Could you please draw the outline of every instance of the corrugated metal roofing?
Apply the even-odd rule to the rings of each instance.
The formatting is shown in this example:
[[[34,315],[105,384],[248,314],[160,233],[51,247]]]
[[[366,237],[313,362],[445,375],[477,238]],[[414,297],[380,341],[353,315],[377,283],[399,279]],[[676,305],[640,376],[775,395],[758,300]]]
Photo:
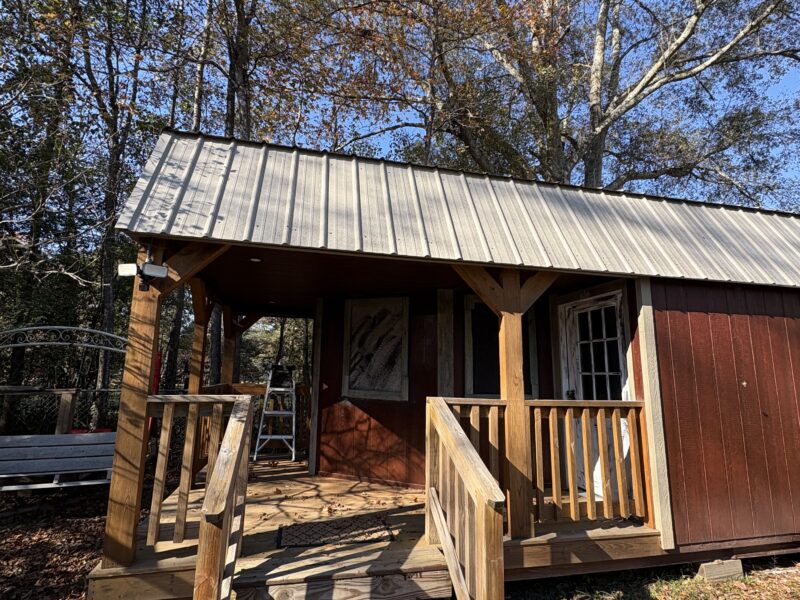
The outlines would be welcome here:
[[[628,195],[494,177],[170,131],[163,132],[120,217],[117,227],[137,235],[191,238],[491,264],[630,275],[644,275],[800,287],[800,218],[793,215],[684,201]]]

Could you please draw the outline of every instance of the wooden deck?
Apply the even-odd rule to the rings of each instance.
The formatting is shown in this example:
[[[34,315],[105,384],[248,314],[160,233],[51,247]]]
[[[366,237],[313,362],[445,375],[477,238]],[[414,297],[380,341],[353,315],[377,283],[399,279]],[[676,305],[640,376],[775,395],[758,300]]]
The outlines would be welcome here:
[[[450,580],[441,551],[424,542],[424,493],[420,490],[327,477],[308,476],[304,465],[258,463],[253,465],[248,490],[242,553],[236,564],[233,586],[237,598],[367,597],[380,598],[450,598]],[[136,564],[128,568],[96,569],[90,575],[90,599],[145,598],[152,599],[191,598],[193,584],[201,494],[199,490],[190,496],[186,541],[180,544],[171,542],[176,501],[176,493],[164,502],[160,540],[153,548],[145,544],[147,520],[140,524]],[[368,514],[382,514],[394,538],[390,541],[346,543],[321,546],[278,548],[278,531],[281,526],[318,521],[341,521]]]
[[[442,552],[424,541],[424,491],[330,477],[309,476],[301,464],[261,462],[252,466],[245,518],[243,547],[232,581],[237,599],[305,598],[451,598],[451,581]],[[566,522],[538,524],[535,538],[504,541],[505,580],[527,579],[594,570],[605,570],[612,561],[663,555],[657,531],[624,521]],[[154,547],[146,546],[147,519],[139,525],[136,565],[125,568],[95,569],[90,575],[89,598],[95,600],[145,598],[150,600],[192,598],[202,489],[191,493],[185,542],[178,544],[171,542],[177,493],[165,500],[159,541]],[[322,521],[338,524],[362,515],[382,515],[394,539],[390,541],[356,542],[315,546],[278,548],[279,527]]]

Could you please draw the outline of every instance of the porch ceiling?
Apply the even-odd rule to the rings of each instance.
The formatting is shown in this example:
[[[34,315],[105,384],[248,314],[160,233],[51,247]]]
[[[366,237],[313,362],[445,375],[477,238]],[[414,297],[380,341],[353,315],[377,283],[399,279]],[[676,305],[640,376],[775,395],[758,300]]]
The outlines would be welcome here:
[[[198,274],[216,299],[242,313],[253,311],[273,315],[300,316],[313,316],[316,298],[333,296],[348,297],[367,297],[405,295],[445,288],[473,293],[450,265],[441,263],[388,258],[348,255],[292,249],[278,249],[239,245],[232,247]],[[568,292],[607,281],[608,278],[577,273],[564,273],[550,289],[556,293]],[[172,251],[176,250],[183,242],[172,241]]]
[[[164,131],[120,217],[118,227],[134,235],[173,237],[421,259],[622,275],[639,275],[799,287],[800,283],[800,218],[794,215],[719,205],[586,189],[468,173],[170,131]]]

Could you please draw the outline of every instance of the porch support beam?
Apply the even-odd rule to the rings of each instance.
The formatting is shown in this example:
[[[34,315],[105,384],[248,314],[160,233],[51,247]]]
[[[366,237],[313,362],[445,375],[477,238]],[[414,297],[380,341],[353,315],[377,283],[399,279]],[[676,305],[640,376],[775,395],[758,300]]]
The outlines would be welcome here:
[[[227,251],[231,245],[207,244],[196,242],[185,245],[163,262],[169,269],[168,278],[156,281],[152,283],[165,295],[193,277]]]
[[[315,302],[315,311],[313,331],[312,370],[310,419],[308,470],[309,474],[313,475],[317,474],[318,466],[317,460],[319,428],[319,410],[321,371],[322,333],[324,302],[322,298],[317,298]]]
[[[104,541],[103,568],[131,565],[135,559],[136,545],[136,534],[140,515],[147,436],[146,404],[153,376],[160,320],[161,294],[153,285],[146,290],[140,290],[141,279],[137,276],[134,280],[128,335],[128,342],[121,388],[119,413]],[[163,248],[152,247],[152,259],[159,264],[163,256]],[[147,259],[147,251],[141,247],[138,257],[139,264]]]
[[[534,535],[531,520],[533,489],[530,422],[524,400],[522,316],[558,277],[557,273],[541,271],[521,283],[521,271],[516,269],[502,269],[499,282],[483,267],[458,265],[454,268],[476,293],[500,317],[499,334],[500,385],[501,398],[506,402],[504,421],[505,425],[506,453],[509,471],[506,493],[508,508],[508,521],[509,535],[513,538],[526,538]]]

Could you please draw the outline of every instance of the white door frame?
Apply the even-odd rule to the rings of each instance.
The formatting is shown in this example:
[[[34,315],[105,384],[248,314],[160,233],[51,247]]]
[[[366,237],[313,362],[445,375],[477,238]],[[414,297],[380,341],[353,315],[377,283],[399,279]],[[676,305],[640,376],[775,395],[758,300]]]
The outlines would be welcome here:
[[[564,397],[570,390],[574,390],[574,400],[583,398],[579,363],[577,331],[577,314],[585,310],[614,306],[616,315],[620,373],[621,398],[608,398],[612,400],[626,400],[632,397],[628,383],[629,373],[626,350],[629,346],[628,333],[625,318],[625,295],[622,289],[617,289],[574,300],[568,300],[557,303],[558,327],[558,342],[560,355],[561,387]],[[596,431],[591,438],[592,455],[596,460],[591,468],[596,500],[601,500],[603,487]],[[574,428],[575,436],[575,453],[578,458],[583,456],[583,444],[582,429],[578,420]],[[586,469],[581,458],[576,464],[578,485],[581,490],[586,490]],[[630,445],[627,422],[623,421],[621,426],[623,453],[627,461]],[[612,501],[618,501],[618,486],[613,483],[617,480],[616,465],[612,460],[609,475],[612,480]],[[608,422],[607,438],[611,445],[612,433]],[[562,430],[559,435],[565,435]]]

